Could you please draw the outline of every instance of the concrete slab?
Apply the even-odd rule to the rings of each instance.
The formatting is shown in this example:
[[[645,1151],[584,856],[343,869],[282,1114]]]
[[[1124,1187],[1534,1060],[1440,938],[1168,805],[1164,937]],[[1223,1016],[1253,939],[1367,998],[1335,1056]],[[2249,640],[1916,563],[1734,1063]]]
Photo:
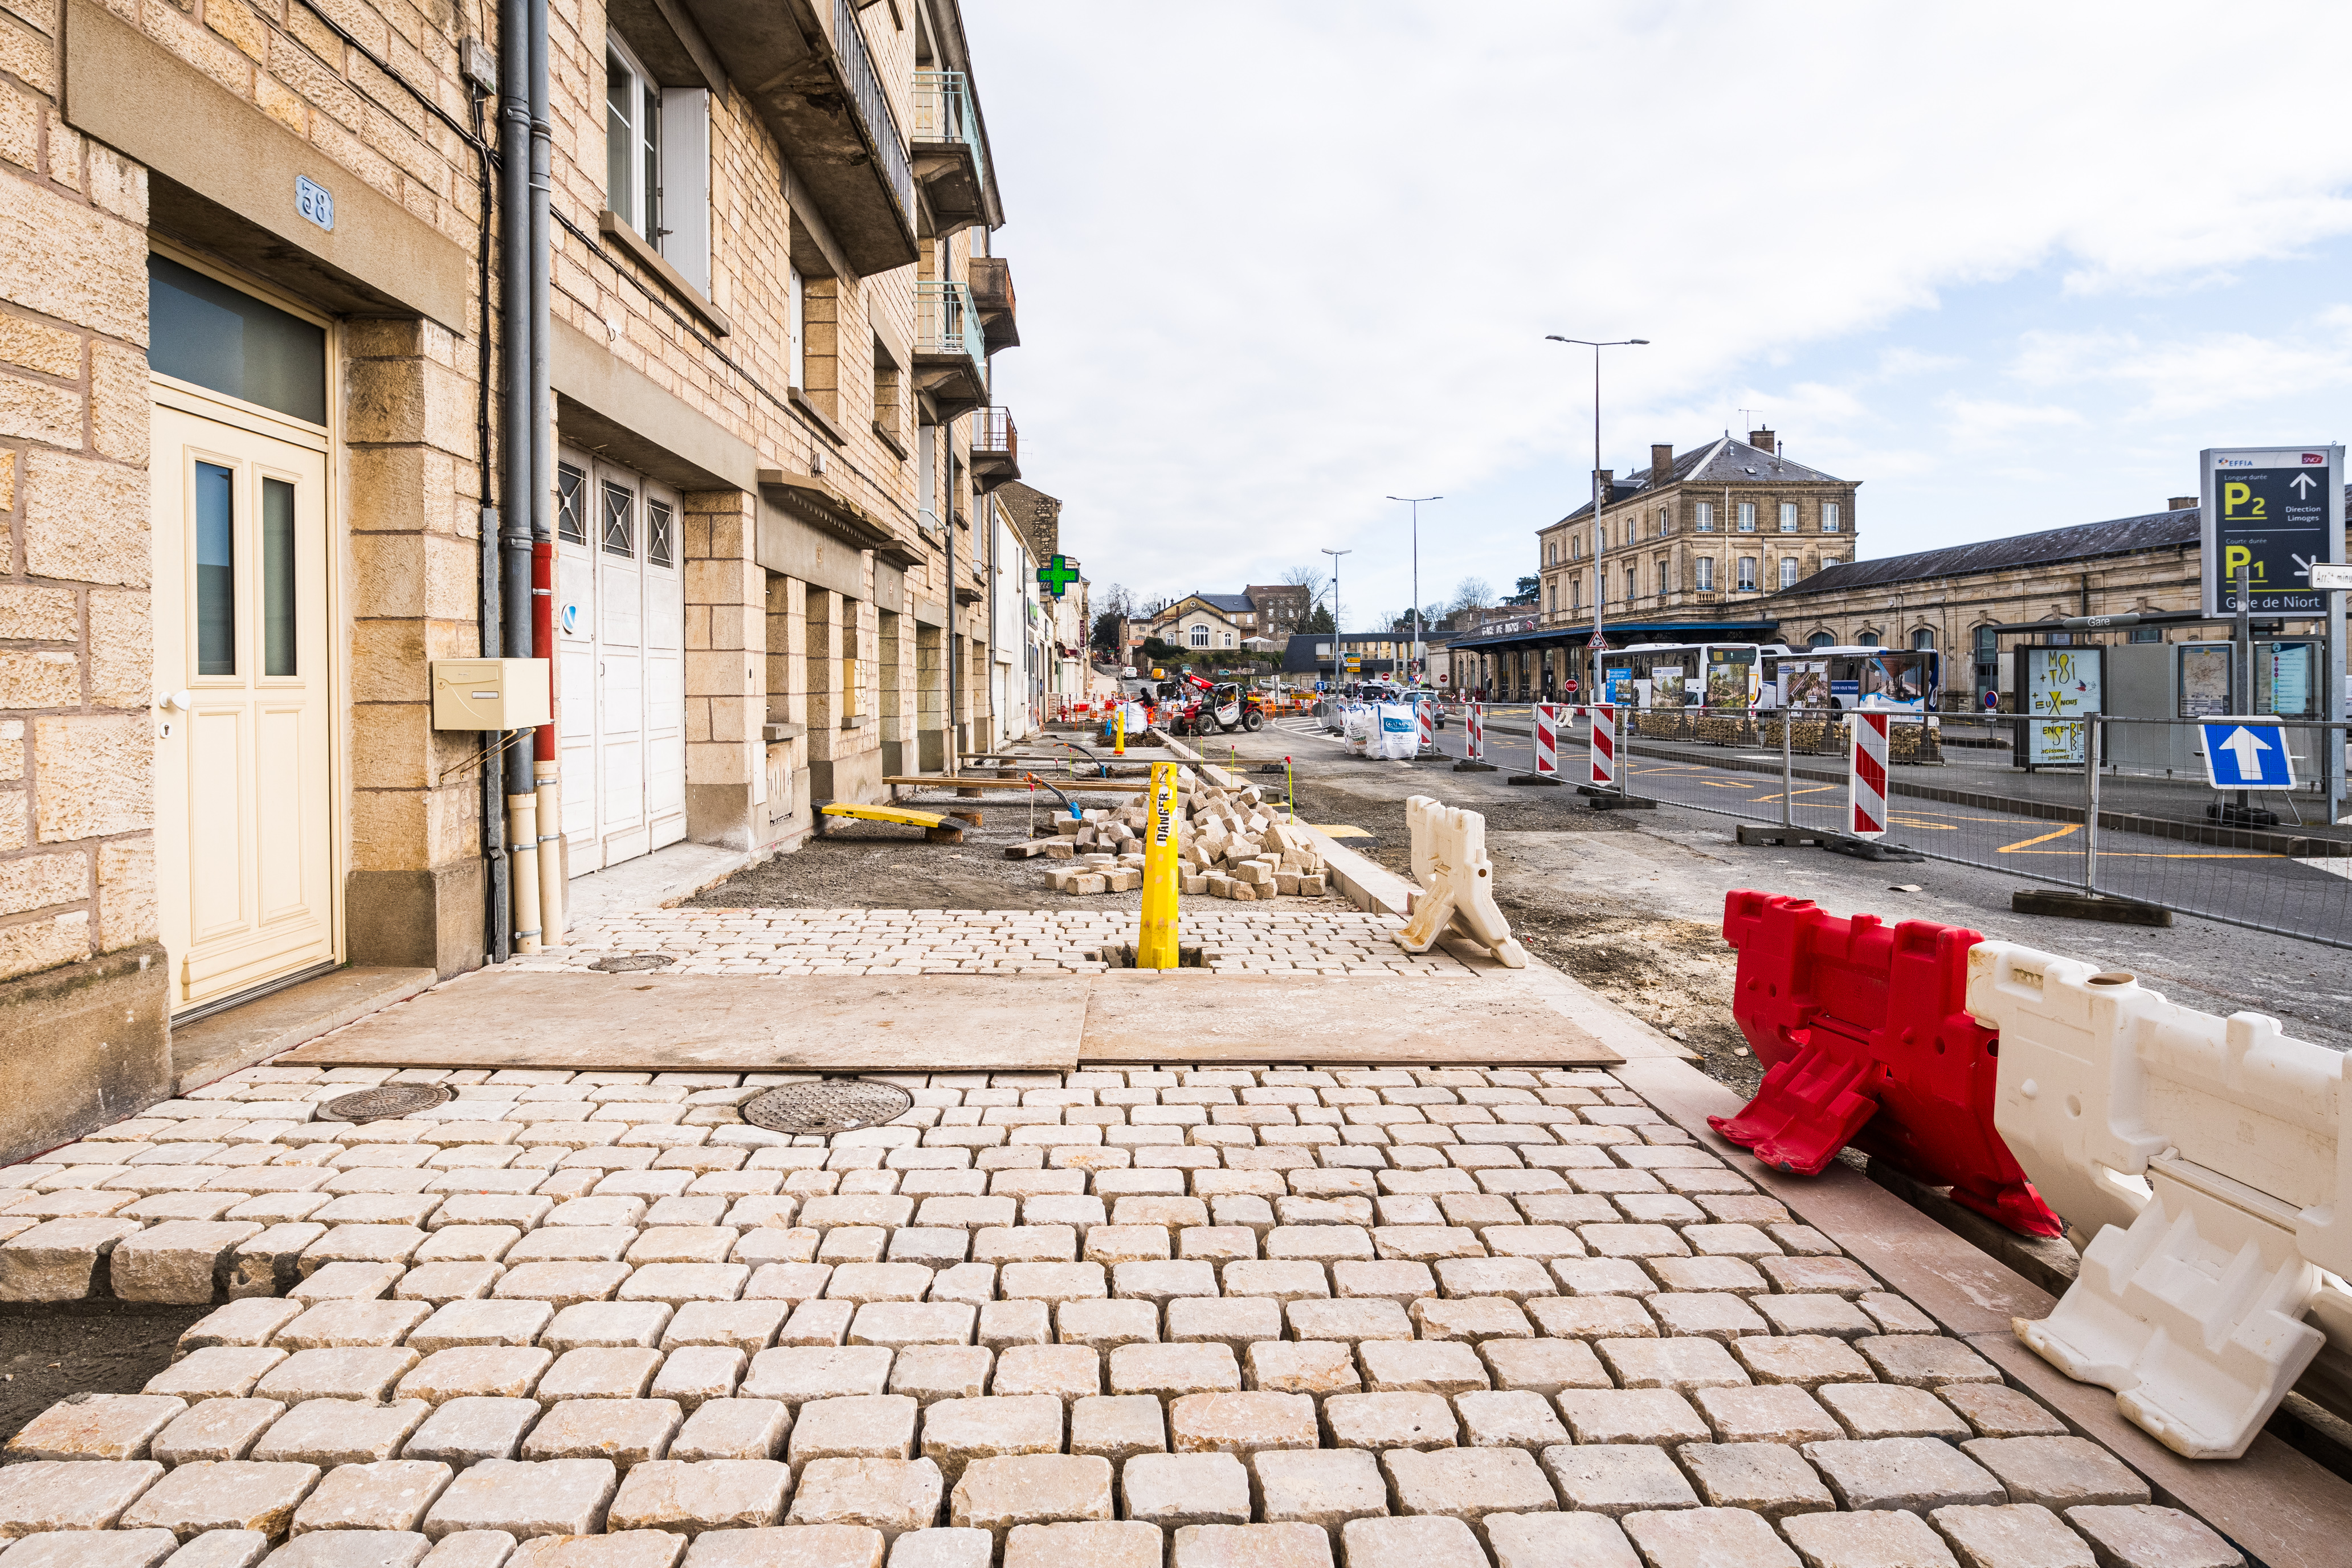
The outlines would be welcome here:
[[[1475,1060],[1488,1065],[1613,1066],[1625,1058],[1540,999],[1480,977],[1427,979],[1216,974],[1200,971],[1159,972],[1116,971],[1094,977],[1080,1055],[1089,1062],[1195,1060],[1377,1063]]]
[[[683,841],[597,871],[572,878],[568,884],[565,912],[566,926],[642,909],[671,907],[693,897],[765,857],[761,855]]]
[[[1077,1060],[1086,1014],[1087,977],[665,975],[657,973],[499,972],[476,972],[289,1054],[288,1063],[595,1068],[857,1069],[921,1070],[944,1062],[976,1070],[1068,1070]]]
[[[428,989],[437,978],[429,967],[347,966],[173,1030],[172,1051],[174,1092],[182,1094],[316,1038]]]

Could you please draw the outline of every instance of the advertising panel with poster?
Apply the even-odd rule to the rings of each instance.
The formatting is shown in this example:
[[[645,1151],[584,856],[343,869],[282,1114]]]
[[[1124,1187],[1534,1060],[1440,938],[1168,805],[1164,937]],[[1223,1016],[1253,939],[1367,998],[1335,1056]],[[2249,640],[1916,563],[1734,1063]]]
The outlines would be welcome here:
[[[1686,674],[1680,668],[1661,666],[1653,669],[1650,679],[1650,693],[1649,705],[1654,708],[1679,709],[1686,704]]]
[[[2021,667],[2018,685],[2025,708],[2023,762],[2027,766],[2079,764],[2084,761],[2086,726],[2081,717],[2103,711],[2103,648],[2032,646],[2016,650]]]
[[[1754,648],[1709,647],[1706,651],[1706,705],[1711,708],[1737,710],[1751,705],[1757,698],[1757,654]]]
[[[1831,705],[1827,660],[1823,658],[1783,659],[1780,664],[1780,700],[1784,706],[1800,709],[1828,709]]]
[[[2179,718],[2188,720],[2232,711],[2231,648],[2226,644],[2183,644],[2179,650]]]

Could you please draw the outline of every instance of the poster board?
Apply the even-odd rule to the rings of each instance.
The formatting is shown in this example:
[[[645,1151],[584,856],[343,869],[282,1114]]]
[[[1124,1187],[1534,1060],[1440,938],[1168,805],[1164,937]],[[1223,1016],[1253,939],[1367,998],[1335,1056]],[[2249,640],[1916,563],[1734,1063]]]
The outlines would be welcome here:
[[[2025,714],[2019,759],[2025,766],[2080,765],[2084,760],[2086,727],[2081,717],[2104,711],[2104,647],[2028,646],[2015,649],[2018,662],[2017,687]]]

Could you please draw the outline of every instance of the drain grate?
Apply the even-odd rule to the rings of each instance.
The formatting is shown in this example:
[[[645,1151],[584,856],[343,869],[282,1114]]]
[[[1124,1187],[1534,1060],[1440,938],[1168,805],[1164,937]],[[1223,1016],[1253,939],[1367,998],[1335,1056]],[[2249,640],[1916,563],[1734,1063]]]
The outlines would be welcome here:
[[[829,1134],[888,1122],[913,1107],[911,1093],[895,1085],[857,1079],[830,1079],[779,1086],[758,1096],[742,1106],[741,1114],[751,1124],[776,1132],[796,1134]]]
[[[446,1103],[455,1097],[446,1086],[416,1084],[386,1084],[335,1098],[320,1108],[320,1115],[324,1119],[355,1123],[403,1117]]]
[[[668,966],[676,962],[675,955],[649,952],[608,953],[587,966],[591,970],[611,973],[644,972],[656,970]]]

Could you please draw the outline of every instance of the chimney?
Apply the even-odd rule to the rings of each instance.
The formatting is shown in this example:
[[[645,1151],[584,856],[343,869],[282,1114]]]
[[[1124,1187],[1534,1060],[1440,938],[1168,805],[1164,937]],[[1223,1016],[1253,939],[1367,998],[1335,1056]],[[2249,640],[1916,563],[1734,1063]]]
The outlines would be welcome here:
[[[1750,431],[1748,443],[1769,455],[1775,451],[1775,434],[1769,427]]]
[[[1596,482],[1596,492],[1600,505],[1606,506],[1615,500],[1613,482],[1613,469],[1598,469],[1594,471]]]
[[[2168,499],[2168,510],[2174,511],[2195,509],[2200,505],[2200,498],[2195,496],[2176,496]]]
[[[1674,447],[1669,444],[1653,444],[1651,447],[1651,483],[1653,489],[1671,481],[1674,463]]]

